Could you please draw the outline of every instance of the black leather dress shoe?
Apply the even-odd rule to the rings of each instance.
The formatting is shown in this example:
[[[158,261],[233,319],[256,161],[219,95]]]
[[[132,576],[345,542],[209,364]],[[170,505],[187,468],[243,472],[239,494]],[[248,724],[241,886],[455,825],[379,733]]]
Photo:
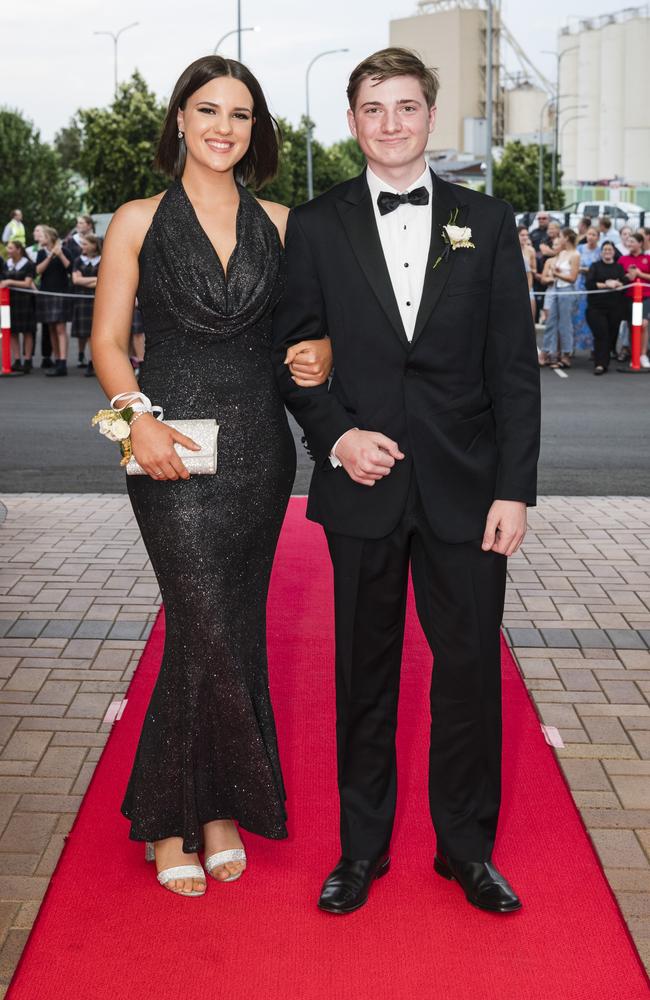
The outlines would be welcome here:
[[[471,862],[455,860],[438,853],[434,860],[434,870],[445,879],[458,881],[469,902],[480,909],[496,913],[510,913],[519,910],[523,905],[507,881],[490,862]]]
[[[373,860],[352,860],[342,857],[337,865],[325,881],[318,904],[319,908],[327,912],[337,914],[346,914],[355,911],[366,903],[372,883],[388,872],[390,865],[390,857],[385,854]]]

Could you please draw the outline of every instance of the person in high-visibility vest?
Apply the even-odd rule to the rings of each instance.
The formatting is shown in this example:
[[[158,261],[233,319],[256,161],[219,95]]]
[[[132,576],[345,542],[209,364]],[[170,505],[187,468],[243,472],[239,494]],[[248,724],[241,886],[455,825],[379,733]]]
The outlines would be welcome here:
[[[10,220],[4,228],[2,238],[2,242],[6,244],[11,241],[19,241],[24,247],[25,243],[25,230],[22,212],[20,209],[15,209]]]

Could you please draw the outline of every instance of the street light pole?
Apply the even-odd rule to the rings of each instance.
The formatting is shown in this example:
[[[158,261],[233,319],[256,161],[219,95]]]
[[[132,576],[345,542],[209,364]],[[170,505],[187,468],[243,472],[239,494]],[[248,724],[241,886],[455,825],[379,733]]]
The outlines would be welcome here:
[[[139,22],[135,22],[123,27],[115,33],[108,31],[98,31],[92,32],[96,35],[108,35],[113,40],[114,48],[114,96],[117,97],[118,83],[118,41],[121,34],[129,29],[139,25]]]
[[[559,133],[560,142],[564,141],[563,140],[563,135],[567,125],[577,120],[584,119],[587,115],[574,115],[568,119],[563,123]]]
[[[486,167],[485,193],[491,196],[493,192],[493,170],[492,153],[493,131],[493,0],[487,0],[487,20],[486,43],[487,47],[486,66]]]
[[[543,104],[540,112],[540,116],[538,136],[538,211],[544,210],[543,197],[543,159],[544,155],[543,132],[543,119],[544,113],[549,106],[554,102],[555,98],[551,97]]]
[[[349,48],[342,48],[334,50],[328,50],[320,53],[313,58],[309,64],[306,71],[305,85],[306,93],[306,139],[307,161],[307,192],[308,200],[312,200],[314,196],[313,185],[312,133],[312,126],[310,114],[309,79],[309,74],[315,62],[327,55],[348,52]]]
[[[218,54],[218,51],[224,41],[229,37],[235,34],[239,35],[244,32],[251,31],[256,32],[261,30],[259,26],[250,27],[236,28],[229,31],[222,36],[217,43],[213,51],[213,54]]]
[[[582,103],[563,107],[561,111],[556,107],[555,126],[555,141],[554,152],[559,156],[560,141],[564,132],[564,124],[561,128],[559,127],[560,115],[571,111],[582,110],[588,107],[588,104]],[[586,115],[577,115],[567,120],[574,121],[578,118],[584,119]],[[552,186],[554,189],[557,175],[554,182],[552,174]]]
[[[559,133],[558,129],[559,117],[559,97],[560,67],[561,61],[568,53],[578,50],[579,46],[575,45],[564,49],[561,53],[551,50],[541,50],[556,57],[556,88],[557,102],[556,115],[554,125],[554,131],[552,152],[551,175],[551,187],[555,189],[557,176],[557,161],[559,142]]]
[[[559,102],[560,96],[564,99],[568,97],[575,97],[576,95],[558,95],[549,98],[542,106],[540,110],[540,114],[538,138],[539,155],[538,160],[538,210],[543,210],[543,158],[544,154],[543,131],[543,118],[545,110],[555,102]]]

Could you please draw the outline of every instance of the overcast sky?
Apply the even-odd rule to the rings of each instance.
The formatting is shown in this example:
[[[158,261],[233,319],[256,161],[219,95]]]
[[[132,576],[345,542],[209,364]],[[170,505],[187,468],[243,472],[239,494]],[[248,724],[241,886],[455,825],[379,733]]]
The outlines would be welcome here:
[[[152,0],[31,0],[22,4],[5,2],[0,17],[2,45],[2,81],[0,85],[0,104],[22,110],[49,140],[80,106],[103,106],[111,100],[113,84],[113,43],[109,37],[92,35],[97,30],[115,31],[135,20],[141,23],[122,36],[119,43],[119,78],[124,81],[137,67],[159,96],[168,98],[179,73],[194,59],[212,50],[220,37],[236,25],[236,0],[185,0],[181,3]],[[323,50],[347,47],[350,52],[326,57],[311,72],[311,114],[317,125],[316,137],[327,144],[347,135],[345,89],[349,70],[365,56],[389,42],[389,20],[415,14],[417,0],[249,0],[242,0],[242,25],[259,25],[262,31],[243,34],[243,58],[260,79],[274,112],[296,123],[304,111],[305,68],[312,57]],[[618,10],[618,3],[597,0],[545,0],[544,4],[527,0],[503,0],[503,20],[541,71],[554,79],[555,59],[542,50],[556,50],[558,30],[567,24],[567,10],[574,19]],[[236,58],[236,36],[225,41],[222,53]]]

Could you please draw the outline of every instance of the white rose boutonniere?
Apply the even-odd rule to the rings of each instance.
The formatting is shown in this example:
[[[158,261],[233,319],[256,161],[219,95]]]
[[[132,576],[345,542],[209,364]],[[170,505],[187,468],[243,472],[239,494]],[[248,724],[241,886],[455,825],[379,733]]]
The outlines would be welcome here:
[[[463,248],[475,248],[475,246],[471,241],[471,227],[460,227],[452,225],[448,225],[443,227],[447,234],[452,250]]]
[[[442,253],[438,257],[433,265],[434,270],[440,262],[448,258],[450,251],[454,251],[460,249],[475,249],[475,245],[471,240],[472,232],[470,227],[456,226],[456,222],[459,210],[457,206],[450,215],[449,222],[441,227],[441,235],[446,245]]]

